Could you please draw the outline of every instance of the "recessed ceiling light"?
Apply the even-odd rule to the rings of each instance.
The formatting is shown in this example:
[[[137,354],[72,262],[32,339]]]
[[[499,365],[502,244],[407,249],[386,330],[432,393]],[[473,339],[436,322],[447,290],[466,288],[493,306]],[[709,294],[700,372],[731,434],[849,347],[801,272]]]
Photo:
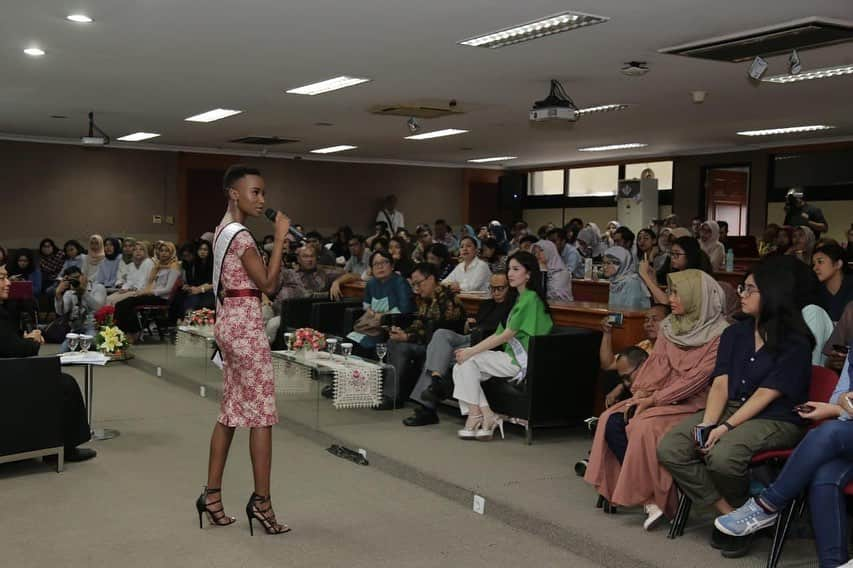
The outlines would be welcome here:
[[[759,130],[743,131],[737,132],[738,135],[745,136],[759,136],[776,135],[797,133],[819,131],[833,129],[835,126],[821,125],[808,125],[806,126],[801,126],[780,128]]]
[[[346,76],[340,76],[334,78],[296,88],[287,90],[286,93],[292,94],[309,95],[316,95],[349,87],[368,82],[371,79]]]
[[[606,22],[610,18],[576,12],[565,12],[562,13],[483,35],[474,37],[458,42],[461,45],[489,48],[499,48],[587,26]]]
[[[404,139],[415,140],[422,140],[435,138],[449,136],[466,133],[468,132],[468,130],[454,129],[445,129],[408,136]]]
[[[334,146],[310,150],[310,153],[322,154],[326,154],[356,149],[358,146],[348,145],[337,145],[339,146]]]
[[[822,79],[853,74],[853,65],[841,65],[837,66],[815,69],[809,71],[801,72],[797,74],[784,74],[767,77],[762,79],[763,82],[769,82],[782,84],[817,79]]]
[[[242,113],[242,110],[235,110],[219,108],[186,118],[185,121],[208,123],[222,119]]]
[[[513,160],[518,158],[515,156],[502,156],[498,157],[492,157],[486,158],[470,159],[466,161],[473,163],[480,163],[497,162]]]
[[[94,21],[89,17],[84,14],[76,13],[75,14],[71,14],[67,16],[67,20],[77,23],[90,23]]]
[[[39,57],[45,55],[45,51],[39,48],[35,47],[32,47],[24,49],[24,53],[30,56],[35,57]]]
[[[579,114],[585,114],[601,112],[609,112],[623,110],[630,108],[630,105],[626,104],[605,104],[607,105],[602,105],[580,109],[576,112]]]
[[[155,138],[161,135],[158,133],[141,132],[137,132],[117,138],[117,140],[121,141],[136,142],[150,139]]]
[[[578,151],[587,152],[608,151],[612,150],[631,149],[640,148],[648,146],[648,144],[642,143],[626,143],[622,144],[588,147],[582,148],[578,148]]]

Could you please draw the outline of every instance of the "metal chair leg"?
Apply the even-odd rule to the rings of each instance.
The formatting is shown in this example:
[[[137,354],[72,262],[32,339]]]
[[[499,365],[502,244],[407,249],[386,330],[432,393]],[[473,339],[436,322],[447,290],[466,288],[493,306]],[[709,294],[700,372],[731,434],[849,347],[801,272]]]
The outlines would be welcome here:
[[[692,504],[692,500],[683,492],[679,488],[678,493],[678,504],[676,514],[667,536],[671,540],[683,535],[684,529]]]
[[[767,568],[776,568],[781,555],[784,544],[794,516],[796,512],[806,501],[801,498],[797,498],[779,513],[775,527],[770,549],[768,555]]]

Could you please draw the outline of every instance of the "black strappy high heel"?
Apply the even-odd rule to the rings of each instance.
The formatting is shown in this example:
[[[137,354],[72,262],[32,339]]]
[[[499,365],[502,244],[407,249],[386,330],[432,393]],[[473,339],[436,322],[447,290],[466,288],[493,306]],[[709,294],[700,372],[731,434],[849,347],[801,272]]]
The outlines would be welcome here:
[[[253,535],[253,520],[256,519],[261,523],[267,534],[273,535],[286,533],[292,530],[286,525],[279,524],[277,521],[271,505],[270,496],[265,496],[259,495],[253,492],[246,506],[246,513],[249,521],[250,529],[250,535]],[[262,508],[260,507],[266,503],[266,507]]]
[[[205,486],[202,493],[196,501],[196,507],[199,517],[200,530],[203,526],[203,516],[206,513],[211,524],[218,526],[226,526],[235,522],[236,518],[225,515],[222,503],[221,498],[207,504],[206,496],[222,492],[220,488],[208,488]]]

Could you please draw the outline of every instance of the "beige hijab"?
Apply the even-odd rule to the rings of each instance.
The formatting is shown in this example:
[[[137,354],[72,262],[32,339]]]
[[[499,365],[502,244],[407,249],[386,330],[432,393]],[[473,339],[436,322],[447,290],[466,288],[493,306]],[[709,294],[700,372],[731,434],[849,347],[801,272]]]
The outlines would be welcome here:
[[[661,333],[671,342],[679,347],[690,348],[702,346],[721,335],[728,325],[723,313],[725,303],[723,291],[715,280],[703,271],[694,268],[668,274],[668,285],[677,293],[685,311],[683,315],[670,314],[661,324]]]

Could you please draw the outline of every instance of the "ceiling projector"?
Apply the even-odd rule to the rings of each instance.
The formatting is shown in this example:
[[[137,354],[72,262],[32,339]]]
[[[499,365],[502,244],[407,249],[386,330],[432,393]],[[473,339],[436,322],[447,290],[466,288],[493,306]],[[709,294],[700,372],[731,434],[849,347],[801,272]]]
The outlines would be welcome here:
[[[550,92],[546,98],[535,102],[529,112],[529,120],[532,122],[549,122],[564,121],[573,122],[577,121],[579,117],[578,108],[572,100],[565,92],[561,84],[556,80],[551,80]]]
[[[109,144],[111,138],[99,127],[98,127],[94,120],[94,112],[88,112],[88,133],[80,138],[80,140],[83,145],[94,146],[101,146]]]
[[[83,136],[79,139],[83,145],[106,145],[106,138],[99,136]]]

